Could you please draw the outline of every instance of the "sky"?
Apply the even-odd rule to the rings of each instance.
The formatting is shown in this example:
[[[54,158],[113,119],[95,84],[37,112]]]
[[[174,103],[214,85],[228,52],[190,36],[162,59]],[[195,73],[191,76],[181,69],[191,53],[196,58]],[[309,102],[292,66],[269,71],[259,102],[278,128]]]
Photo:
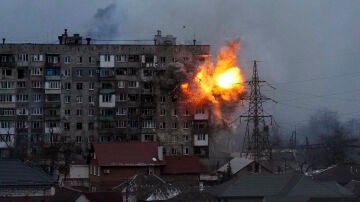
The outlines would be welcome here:
[[[58,37],[66,27],[71,34],[78,33],[98,39],[152,39],[158,29],[164,34],[176,35],[178,43],[188,43],[195,37],[199,43],[211,45],[212,56],[229,40],[240,40],[239,63],[246,79],[250,79],[252,60],[257,59],[260,77],[276,89],[263,86],[263,93],[278,102],[265,104],[265,111],[274,116],[274,120],[280,125],[281,131],[285,135],[295,128],[307,123],[311,115],[325,109],[337,112],[341,120],[360,119],[360,25],[360,1],[354,0],[339,1],[335,0],[269,0],[265,1],[259,0],[155,0],[100,0],[1,0],[0,5],[0,38],[4,37],[10,42],[56,43]]]

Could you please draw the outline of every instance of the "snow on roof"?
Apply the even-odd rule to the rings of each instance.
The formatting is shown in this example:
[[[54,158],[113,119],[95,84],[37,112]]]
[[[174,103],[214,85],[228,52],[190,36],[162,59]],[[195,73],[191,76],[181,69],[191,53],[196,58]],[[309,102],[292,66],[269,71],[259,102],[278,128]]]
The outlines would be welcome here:
[[[232,173],[236,173],[254,161],[254,160],[243,157],[236,157],[232,159],[231,158],[230,163]],[[221,167],[216,171],[218,172],[227,172],[228,164],[227,162],[226,164]]]

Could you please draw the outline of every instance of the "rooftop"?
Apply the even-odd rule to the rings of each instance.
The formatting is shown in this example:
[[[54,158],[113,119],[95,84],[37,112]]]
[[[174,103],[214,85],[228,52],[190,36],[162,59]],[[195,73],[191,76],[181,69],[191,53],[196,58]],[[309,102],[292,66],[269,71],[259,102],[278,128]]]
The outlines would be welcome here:
[[[35,185],[33,186],[40,185],[52,185],[56,182],[55,181],[43,171],[41,169],[29,166],[19,160],[0,160],[0,186],[12,186],[10,185],[24,186]]]
[[[200,162],[198,157],[194,156],[167,156],[169,157],[165,157],[166,165],[163,170],[162,174],[199,174],[200,172]]]
[[[147,166],[152,165],[154,166],[159,165],[163,165],[165,162],[158,159],[158,142],[114,142],[112,143],[94,143],[94,149],[95,153],[94,160],[99,166]]]

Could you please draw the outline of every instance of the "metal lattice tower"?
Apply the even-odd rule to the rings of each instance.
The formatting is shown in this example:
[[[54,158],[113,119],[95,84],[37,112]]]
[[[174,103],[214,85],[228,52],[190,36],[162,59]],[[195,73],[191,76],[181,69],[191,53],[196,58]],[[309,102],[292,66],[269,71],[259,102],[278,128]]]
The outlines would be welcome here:
[[[246,115],[241,115],[240,118],[244,118],[246,122],[246,128],[242,150],[242,154],[257,161],[262,160],[271,160],[271,148],[269,138],[269,128],[266,124],[264,119],[273,117],[270,115],[264,115],[262,103],[267,101],[271,99],[262,95],[260,90],[261,84],[266,82],[259,79],[256,59],[253,65],[253,70],[252,79],[249,81],[247,81],[250,90],[249,95],[244,99],[248,101],[249,105],[248,111]]]

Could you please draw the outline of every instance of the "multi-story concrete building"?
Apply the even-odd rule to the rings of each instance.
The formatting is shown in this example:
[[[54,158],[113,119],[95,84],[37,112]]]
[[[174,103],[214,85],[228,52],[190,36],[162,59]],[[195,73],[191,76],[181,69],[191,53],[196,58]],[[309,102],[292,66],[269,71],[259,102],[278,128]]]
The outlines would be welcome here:
[[[73,142],[84,148],[92,142],[123,141],[135,140],[140,141],[160,141],[166,155],[193,154],[208,156],[208,123],[210,116],[206,108],[194,109],[188,104],[184,104],[177,88],[164,90],[159,83],[159,77],[174,67],[174,63],[194,66],[203,60],[205,55],[209,55],[209,45],[176,45],[176,37],[168,36],[161,36],[160,30],[155,36],[153,45],[90,44],[91,39],[86,37],[86,43],[82,43],[83,39],[77,34],[69,37],[65,29],[65,33],[59,36],[59,44],[9,44],[4,41],[0,46],[0,148],[13,147],[16,143],[16,149],[23,145],[28,154],[39,152],[38,143],[50,144],[56,142]]]

